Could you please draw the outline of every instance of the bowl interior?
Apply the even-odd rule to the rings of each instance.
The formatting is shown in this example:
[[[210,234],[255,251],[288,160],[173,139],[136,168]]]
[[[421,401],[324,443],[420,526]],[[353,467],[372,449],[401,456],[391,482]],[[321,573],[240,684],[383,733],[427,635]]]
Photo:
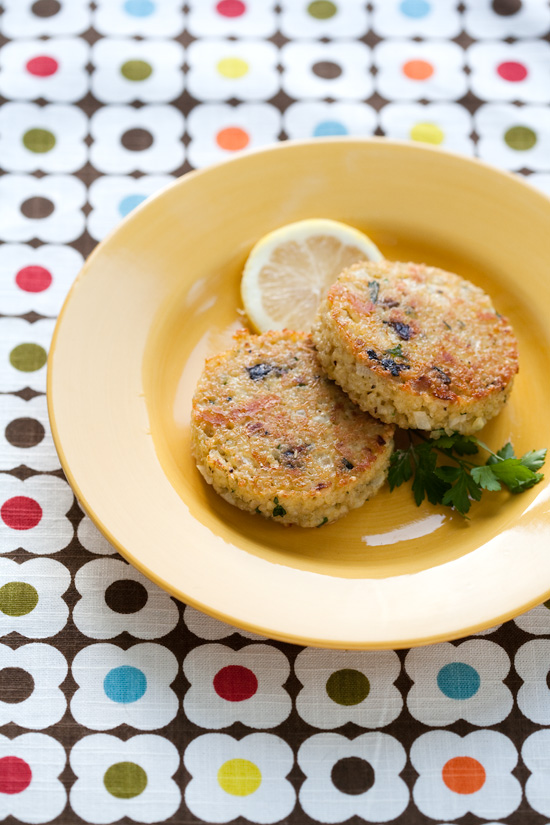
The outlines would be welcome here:
[[[408,484],[392,494],[386,489],[363,507],[322,530],[283,527],[237,510],[219,498],[198,474],[189,453],[190,401],[205,358],[230,346],[233,331],[242,325],[239,294],[240,272],[249,249],[260,236],[278,226],[307,217],[334,217],[367,232],[389,259],[425,262],[458,272],[491,293],[497,310],[509,317],[518,335],[521,367],[508,408],[482,432],[484,439],[497,448],[510,439],[519,452],[550,444],[550,422],[545,414],[550,400],[550,387],[544,377],[550,336],[547,319],[550,302],[548,221],[550,202],[524,184],[477,163],[429,149],[380,141],[331,140],[277,147],[184,178],[139,209],[92,255],[70,298],[58,329],[50,367],[50,405],[57,444],[77,493],[96,522],[135,564],[178,596],[235,623],[286,638],[342,646],[396,645],[461,634],[466,627],[487,625],[544,597],[544,579],[524,575],[496,598],[487,594],[495,556],[485,548],[517,542],[516,530],[542,517],[543,484],[522,496],[488,495],[472,508],[470,521],[428,504],[416,508]],[[466,603],[458,598],[442,611],[439,588],[455,588],[458,569],[478,596]],[[395,602],[405,580],[411,585],[410,598],[422,605],[416,620]],[[327,596],[334,601],[349,600],[342,619],[335,622],[323,601]],[[365,610],[362,598],[376,592],[376,609]],[[285,618],[281,617],[281,587],[285,592]]]

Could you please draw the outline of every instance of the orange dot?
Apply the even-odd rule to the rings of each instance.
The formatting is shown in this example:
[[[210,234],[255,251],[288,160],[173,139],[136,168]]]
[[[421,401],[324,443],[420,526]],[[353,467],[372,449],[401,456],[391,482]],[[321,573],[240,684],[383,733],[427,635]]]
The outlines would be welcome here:
[[[486,773],[482,764],[474,758],[461,756],[450,759],[444,766],[442,772],[442,777],[445,784],[451,791],[460,794],[471,794],[479,791],[484,784],[486,779]]]
[[[406,77],[415,80],[425,80],[429,78],[433,75],[434,71],[433,65],[424,60],[409,60],[403,65],[402,70]]]
[[[216,142],[220,148],[231,151],[235,151],[243,149],[249,144],[250,140],[248,133],[244,130],[238,127],[228,127],[219,131],[216,136]]]

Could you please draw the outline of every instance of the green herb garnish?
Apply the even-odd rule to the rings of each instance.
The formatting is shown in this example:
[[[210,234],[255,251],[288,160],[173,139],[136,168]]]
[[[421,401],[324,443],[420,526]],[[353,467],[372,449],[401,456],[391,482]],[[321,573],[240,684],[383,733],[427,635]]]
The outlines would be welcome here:
[[[281,517],[285,516],[287,511],[285,510],[283,506],[279,504],[279,502],[278,497],[274,497],[274,502],[275,506],[271,514],[275,517]]]
[[[408,360],[406,356],[402,350],[402,346],[400,343],[392,348],[385,351],[385,354],[394,357],[399,357]]]
[[[472,500],[479,501],[483,491],[500,491],[503,486],[515,494],[525,491],[541,481],[544,476],[539,471],[545,461],[547,449],[530,451],[517,459],[512,444],[508,443],[495,453],[486,444],[475,437],[454,433],[447,435],[442,431],[436,431],[430,439],[416,432],[420,441],[413,440],[411,434],[409,448],[394,451],[391,458],[388,478],[391,491],[412,478],[412,491],[418,507],[426,497],[430,503],[453,507],[464,517],[470,509]],[[480,448],[490,454],[486,464],[480,466],[463,457],[477,454]],[[437,464],[439,455],[443,455],[455,464]]]
[[[324,517],[322,521],[317,525],[317,528],[321,527],[328,522],[328,517]]]

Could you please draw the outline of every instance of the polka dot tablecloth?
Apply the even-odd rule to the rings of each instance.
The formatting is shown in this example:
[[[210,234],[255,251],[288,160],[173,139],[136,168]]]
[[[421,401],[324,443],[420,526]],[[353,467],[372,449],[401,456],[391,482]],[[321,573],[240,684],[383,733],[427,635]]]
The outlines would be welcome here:
[[[550,194],[550,6],[545,0],[306,0],[104,0],[2,0],[0,67],[0,599],[0,818],[15,823],[317,823],[364,822],[546,825],[550,819],[550,605],[543,605],[507,624],[467,639],[409,651],[354,652],[301,649],[241,632],[175,602],[120,558],[81,512],[59,466],[48,424],[44,391],[48,348],[60,306],[86,255],[125,215],[176,175],[278,140],[343,135],[379,135],[437,144],[528,176],[532,184]]]

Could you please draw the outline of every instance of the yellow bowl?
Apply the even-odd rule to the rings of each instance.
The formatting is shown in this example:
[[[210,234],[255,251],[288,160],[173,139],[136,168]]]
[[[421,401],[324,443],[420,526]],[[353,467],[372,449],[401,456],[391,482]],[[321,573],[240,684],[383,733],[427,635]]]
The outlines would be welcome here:
[[[519,452],[550,445],[550,385],[548,374],[550,291],[550,201],[519,179],[480,163],[429,147],[375,139],[329,139],[278,145],[181,178],[131,214],[88,260],[64,306],[51,348],[48,381],[49,416],[62,465],[79,501],[99,528],[127,559],[174,596],[234,625],[291,642],[337,648],[397,648],[459,637],[496,624],[535,605],[550,595],[550,496],[546,481],[523,495],[489,494],[472,507],[470,521],[428,503],[416,509],[408,484],[390,495],[387,488],[363,507],[323,530],[286,528],[234,509],[203,482],[189,455],[189,418],[191,397],[205,357],[230,345],[232,331],[243,323],[238,313],[240,273],[248,252],[257,239],[277,226],[308,217],[336,218],[367,232],[389,259],[422,261],[458,272],[489,291],[498,310],[511,317],[519,339],[521,369],[508,407],[483,433],[496,448],[511,439]]]

